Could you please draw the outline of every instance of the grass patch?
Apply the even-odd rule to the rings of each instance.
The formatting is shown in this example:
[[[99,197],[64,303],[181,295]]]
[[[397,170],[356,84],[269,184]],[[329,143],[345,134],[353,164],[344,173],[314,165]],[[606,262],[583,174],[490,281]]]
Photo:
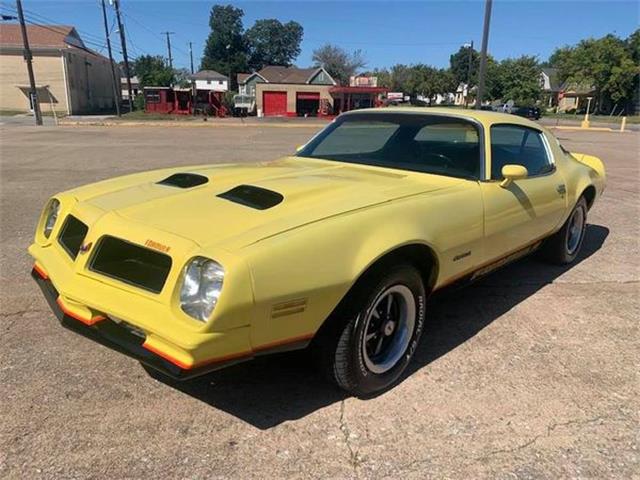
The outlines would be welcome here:
[[[187,121],[202,120],[202,116],[195,117],[191,115],[177,115],[157,113],[146,113],[142,110],[139,110],[131,112],[123,113],[121,117],[122,120],[131,121]],[[113,119],[118,119],[114,115]]]

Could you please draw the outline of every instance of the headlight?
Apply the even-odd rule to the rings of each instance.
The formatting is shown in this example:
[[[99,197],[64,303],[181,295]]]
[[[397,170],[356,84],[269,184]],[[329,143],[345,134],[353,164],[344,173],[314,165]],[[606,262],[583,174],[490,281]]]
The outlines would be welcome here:
[[[180,296],[180,303],[182,310],[190,316],[201,321],[206,321],[210,316],[218,300],[222,288],[224,276],[224,270],[222,266],[215,261],[202,257],[194,257],[187,266],[184,273]]]
[[[52,199],[47,207],[45,220],[44,227],[44,237],[49,238],[57,220],[59,210],[60,202],[56,199]]]

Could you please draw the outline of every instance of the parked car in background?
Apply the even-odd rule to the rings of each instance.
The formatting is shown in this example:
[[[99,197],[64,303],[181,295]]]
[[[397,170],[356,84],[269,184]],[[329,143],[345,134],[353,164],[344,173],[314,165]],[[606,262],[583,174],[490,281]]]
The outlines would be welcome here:
[[[594,156],[566,151],[549,131],[534,122],[511,115],[473,110],[405,107],[354,111],[340,116],[291,155],[269,163],[186,166],[127,175],[54,195],[43,209],[29,253],[35,259],[32,273],[60,322],[67,328],[128,355],[171,377],[187,378],[268,353],[311,347],[328,377],[345,390],[364,397],[384,390],[399,380],[416,351],[429,312],[428,296],[445,287],[468,283],[537,250],[550,262],[562,265],[575,261],[585,237],[588,211],[606,186],[604,164]]]
[[[537,107],[512,107],[511,113],[531,120],[536,120],[540,119],[541,115],[541,110]]]

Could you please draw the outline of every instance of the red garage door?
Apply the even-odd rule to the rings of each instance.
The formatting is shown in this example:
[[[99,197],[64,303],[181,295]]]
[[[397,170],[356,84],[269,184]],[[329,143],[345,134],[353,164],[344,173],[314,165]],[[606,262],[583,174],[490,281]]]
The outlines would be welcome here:
[[[263,101],[264,115],[267,116],[282,115],[286,115],[287,111],[287,92],[283,92],[265,91],[263,94]]]

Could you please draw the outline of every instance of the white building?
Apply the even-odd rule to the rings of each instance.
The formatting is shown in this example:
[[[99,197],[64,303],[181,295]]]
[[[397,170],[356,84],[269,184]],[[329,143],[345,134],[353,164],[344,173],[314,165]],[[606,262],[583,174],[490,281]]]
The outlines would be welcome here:
[[[207,90],[219,92],[225,92],[229,90],[229,78],[213,70],[202,70],[189,77],[195,82],[196,90]]]
[[[121,76],[121,97],[123,101],[128,101],[129,96],[128,95],[128,88],[127,79],[125,76]],[[133,75],[130,80],[131,80],[132,92],[134,98],[141,93],[141,90],[138,77]]]

